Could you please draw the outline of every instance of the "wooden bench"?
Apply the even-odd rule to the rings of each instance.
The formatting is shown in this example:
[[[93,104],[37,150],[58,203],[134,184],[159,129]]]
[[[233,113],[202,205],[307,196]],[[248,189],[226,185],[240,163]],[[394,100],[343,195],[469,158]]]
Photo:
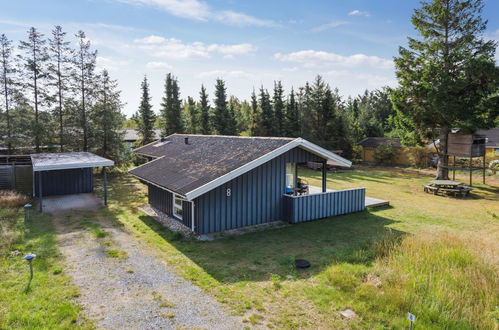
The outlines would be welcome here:
[[[464,186],[459,187],[457,188],[453,188],[441,187],[430,185],[426,184],[428,185],[424,185],[424,191],[428,193],[431,193],[435,195],[440,195],[447,196],[451,195],[455,197],[466,197],[469,193],[471,190],[471,188]]]

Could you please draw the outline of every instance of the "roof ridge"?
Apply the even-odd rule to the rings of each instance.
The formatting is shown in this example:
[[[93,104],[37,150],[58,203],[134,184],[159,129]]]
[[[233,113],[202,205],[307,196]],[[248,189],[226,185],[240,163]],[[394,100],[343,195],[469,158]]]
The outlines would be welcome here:
[[[293,140],[297,138],[291,137],[276,137],[256,136],[245,136],[225,135],[208,135],[200,134],[180,133],[175,133],[170,135],[171,136],[175,135],[182,136],[188,136],[209,137],[218,137],[231,138],[252,139],[267,139],[286,140]]]

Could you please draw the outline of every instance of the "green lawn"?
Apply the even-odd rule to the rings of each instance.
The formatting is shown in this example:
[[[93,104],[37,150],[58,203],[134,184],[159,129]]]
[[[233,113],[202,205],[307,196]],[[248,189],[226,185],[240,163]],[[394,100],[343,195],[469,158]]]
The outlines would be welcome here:
[[[195,283],[224,303],[232,313],[243,315],[247,326],[260,325],[277,328],[401,328],[409,326],[405,316],[409,311],[417,316],[416,327],[422,329],[497,329],[499,318],[499,186],[478,185],[469,199],[457,199],[434,196],[422,192],[422,186],[430,177],[401,171],[363,168],[328,175],[328,188],[337,189],[366,186],[368,196],[390,200],[390,206],[347,215],[238,236],[229,236],[215,241],[201,242],[171,232],[140,211],[137,207],[146,203],[146,188],[130,176],[112,177],[110,183],[110,208],[94,212],[82,212],[81,226],[95,233],[98,238],[105,235],[98,223],[110,222],[127,230],[137,239],[146,243],[153,254],[167,262],[178,274]],[[64,274],[64,265],[56,246],[54,228],[50,217],[37,215],[21,240],[2,252],[0,259],[0,328],[89,328],[93,325],[83,317],[80,309],[71,299],[78,294]],[[35,277],[28,290],[28,267],[21,257],[30,251],[39,254],[35,264]],[[300,168],[300,176],[306,177],[310,183],[320,186],[320,172]],[[17,217],[17,228],[22,228],[21,214],[16,208],[2,208],[0,216]],[[306,271],[297,271],[293,266],[294,258],[306,258],[313,266]],[[338,312],[347,308],[354,310],[358,316],[352,320],[344,320]]]
[[[0,240],[0,303],[0,329],[20,328],[25,329],[85,329],[92,328],[92,324],[83,315],[79,306],[73,302],[73,298],[79,295],[77,289],[71,285],[70,280],[64,273],[64,265],[57,247],[55,232],[51,217],[33,211],[31,221],[24,225],[22,208],[10,207],[0,207]],[[28,264],[22,257],[30,252],[38,255],[33,263],[34,267],[34,279],[30,281]]]
[[[409,311],[417,315],[419,328],[494,328],[499,318],[499,294],[497,253],[499,237],[499,187],[479,185],[475,188],[473,197],[466,199],[454,199],[429,195],[422,192],[422,185],[430,179],[426,176],[395,171],[362,169],[329,175],[327,188],[338,189],[364,186],[369,196],[390,200],[391,206],[383,208],[260,232],[228,237],[210,242],[201,242],[190,239],[181,239],[135,208],[145,202],[146,194],[143,188],[138,194],[134,179],[127,177],[113,181],[110,198],[112,206],[96,216],[114,220],[151,246],[151,250],[175,268],[179,274],[197,284],[214,295],[235,313],[245,315],[248,326],[259,324],[281,328],[311,327],[364,328],[407,327],[406,315]],[[320,172],[302,169],[299,173],[313,184],[320,185]],[[293,266],[294,258],[305,258],[313,264],[307,271],[296,271]],[[337,312],[349,307],[359,314],[354,321],[345,321]]]

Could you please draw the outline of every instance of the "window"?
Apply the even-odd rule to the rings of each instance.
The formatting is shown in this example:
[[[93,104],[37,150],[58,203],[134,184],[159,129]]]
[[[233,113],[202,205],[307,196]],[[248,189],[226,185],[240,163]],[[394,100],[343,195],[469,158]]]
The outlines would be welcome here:
[[[498,156],[499,156],[499,148],[495,148],[495,155]]]
[[[182,220],[182,205],[183,199],[181,196],[174,194],[173,199],[173,215],[177,218],[181,220]]]
[[[286,193],[291,193],[293,190],[294,186],[294,182],[295,170],[296,164],[294,163],[286,163]]]

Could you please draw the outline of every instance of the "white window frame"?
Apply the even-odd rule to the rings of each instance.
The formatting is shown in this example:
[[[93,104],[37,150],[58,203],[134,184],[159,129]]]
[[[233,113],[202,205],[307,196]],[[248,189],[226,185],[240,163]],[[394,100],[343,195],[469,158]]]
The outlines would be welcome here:
[[[175,194],[173,194],[173,198],[172,203],[173,204],[172,211],[173,216],[180,220],[183,220],[183,218],[182,214],[180,214],[176,213],[176,209],[179,209],[183,212],[182,202],[185,200],[182,196]],[[177,204],[176,201],[177,199],[180,200],[180,204]]]

